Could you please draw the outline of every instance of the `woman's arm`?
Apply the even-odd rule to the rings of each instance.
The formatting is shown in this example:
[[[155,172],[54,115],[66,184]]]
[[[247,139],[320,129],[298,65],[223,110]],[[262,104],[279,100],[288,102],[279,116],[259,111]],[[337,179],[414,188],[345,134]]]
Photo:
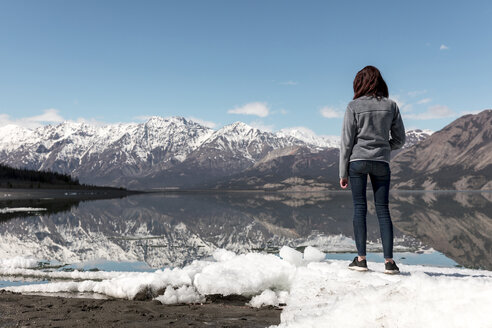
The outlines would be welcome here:
[[[348,176],[348,168],[350,157],[354,143],[355,138],[356,134],[356,123],[354,114],[351,108],[347,106],[342,127],[341,141],[340,152],[339,173],[340,179],[346,179]]]
[[[395,104],[396,109],[391,128],[391,137],[389,141],[390,146],[392,151],[393,150],[394,150],[402,148],[405,143],[406,136],[405,131],[405,129],[403,123],[398,106]]]

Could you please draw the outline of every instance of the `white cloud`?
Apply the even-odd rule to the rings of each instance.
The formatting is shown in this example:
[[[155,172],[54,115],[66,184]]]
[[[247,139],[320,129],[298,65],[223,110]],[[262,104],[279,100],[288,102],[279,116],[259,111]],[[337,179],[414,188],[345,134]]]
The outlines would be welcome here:
[[[136,116],[132,118],[139,121],[147,121],[151,118],[155,116],[153,115],[139,115],[141,116]]]
[[[105,122],[103,122],[94,118],[91,118],[87,119],[82,117],[78,117],[75,122],[79,123],[83,123],[94,126],[103,126],[108,124]]]
[[[449,47],[443,44],[442,43],[439,49],[442,50],[449,50]]]
[[[338,110],[331,107],[326,106],[320,109],[320,113],[323,117],[328,118],[338,118],[343,117],[343,115],[344,113]]]
[[[460,116],[466,115],[470,114],[475,115],[483,111],[484,110],[472,110],[470,111],[464,111],[460,112]]]
[[[408,92],[408,95],[412,97],[413,97],[427,93],[427,90],[415,90],[417,91],[412,91]]]
[[[288,81],[281,82],[278,84],[282,85],[286,85],[293,86],[298,85],[298,82],[297,82],[290,80]]]
[[[413,111],[413,105],[411,104],[405,104],[404,106],[400,107],[398,108],[400,108],[400,112],[403,113],[409,113]]]
[[[404,116],[407,118],[419,120],[435,119],[444,118],[455,117],[456,115],[457,114],[448,107],[444,105],[436,105],[428,108],[428,110],[422,113],[408,114]]]
[[[391,99],[395,101],[398,107],[401,108],[405,105],[405,102],[402,101],[399,95],[393,95],[392,94]]]
[[[288,111],[284,109],[281,109],[277,110],[271,112],[272,116],[274,114],[278,114],[285,115],[289,112]]]
[[[425,98],[420,100],[416,103],[419,104],[424,104],[428,103],[433,99],[429,98]]]
[[[240,107],[237,107],[228,111],[227,113],[232,114],[253,115],[255,115],[261,117],[265,117],[269,115],[270,113],[270,109],[266,103],[262,102],[253,102],[244,105]]]
[[[217,127],[217,124],[214,122],[201,119],[194,117],[188,117],[187,119],[195,122],[206,127],[213,129]]]
[[[94,118],[87,119],[80,117],[75,120],[76,121],[66,119],[62,117],[57,109],[52,108],[44,110],[42,114],[28,117],[18,118],[12,118],[7,114],[0,114],[0,127],[11,124],[20,126],[31,129],[34,129],[44,125],[51,124],[57,124],[63,122],[69,122],[84,123],[95,126],[101,126],[107,124]]]
[[[64,121],[64,118],[60,115],[56,109],[51,108],[49,109],[45,109],[42,114],[33,116],[16,119],[12,119],[8,114],[0,114],[0,126],[4,126],[10,124],[18,125],[23,127],[30,128],[36,128],[44,124],[55,123],[59,123]]]
[[[46,123],[56,123],[63,122],[64,120],[62,116],[58,114],[58,110],[52,108],[50,109],[46,109],[43,114],[26,118],[24,119],[26,119],[33,122]]]
[[[263,121],[259,120],[256,120],[251,122],[250,121],[249,125],[262,131],[271,132],[273,132],[274,128],[274,125],[265,124]]]

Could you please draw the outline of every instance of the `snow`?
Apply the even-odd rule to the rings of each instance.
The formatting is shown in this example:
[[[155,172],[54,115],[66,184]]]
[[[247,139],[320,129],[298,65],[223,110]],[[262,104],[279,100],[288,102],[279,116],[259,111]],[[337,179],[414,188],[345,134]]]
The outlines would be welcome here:
[[[166,288],[164,294],[154,299],[159,301],[163,304],[169,304],[190,303],[203,303],[205,300],[205,296],[198,294],[195,288],[188,286],[182,286],[176,289],[172,288]]]
[[[0,259],[0,270],[10,269],[25,268],[33,268],[37,266],[38,264],[38,260],[30,258],[26,258],[19,256],[17,256],[12,258],[6,259]]]
[[[208,294],[236,295],[252,296],[248,306],[257,307],[270,305],[282,307],[280,328],[297,327],[491,327],[489,313],[492,302],[492,271],[455,268],[445,268],[400,264],[401,275],[385,275],[383,263],[368,262],[369,272],[357,272],[346,269],[350,261],[332,260],[322,260],[322,252],[312,247],[306,247],[303,254],[284,245],[278,255],[258,253],[235,254],[225,250],[217,250],[210,259],[197,261],[181,268],[158,270],[154,272],[44,272],[53,279],[59,273],[72,280],[10,287],[6,289],[18,292],[73,292],[96,293],[118,298],[133,299],[138,293],[147,292],[163,304],[188,303],[202,303]],[[20,259],[9,259],[1,263],[10,263],[10,270],[17,270],[26,276],[39,271],[31,269],[34,262],[23,263]]]
[[[356,250],[355,241],[349,237],[348,237],[341,234],[337,235],[312,235],[307,237],[306,240],[300,242],[298,246],[313,246],[325,252],[352,252]],[[372,245],[368,244],[368,249],[372,250]]]
[[[314,247],[310,246],[307,246],[304,251],[304,260],[308,262],[317,262],[321,261],[325,259],[325,253],[322,252]]]
[[[7,208],[0,208],[0,214],[10,213],[21,212],[30,212],[44,211],[48,210],[45,208],[41,208],[25,207],[10,208],[6,207]]]
[[[133,166],[137,172],[150,169],[157,165],[172,166],[187,159],[195,151],[212,149],[249,160],[253,163],[262,156],[265,149],[279,149],[296,145],[308,145],[316,148],[323,147],[338,147],[339,137],[316,136],[311,130],[299,128],[272,133],[259,130],[239,121],[216,130],[214,130],[181,117],[152,117],[142,123],[120,123],[104,125],[92,125],[84,123],[64,122],[57,125],[42,126],[32,130],[12,125],[0,127],[0,153],[2,161],[7,165],[52,170],[59,172],[73,174],[83,179],[87,177],[88,172],[104,172],[111,169],[116,162],[118,167]],[[103,162],[100,158],[107,158]],[[52,159],[56,159],[55,165]]]
[[[281,289],[288,289],[293,276],[295,273],[295,267],[289,263],[272,254],[248,253],[235,256],[225,261],[211,263],[204,267],[202,271],[197,274],[194,279],[194,285],[201,294],[215,294],[230,295],[235,294],[249,296],[261,293],[264,290],[270,288]]]
[[[308,144],[316,147],[327,148],[339,148],[340,144],[340,136],[315,135],[317,134],[315,132],[305,127],[294,127],[290,128],[286,128],[282,129],[275,134],[280,138],[291,137],[297,139]]]
[[[314,327],[327,326],[328,322],[330,327],[485,327],[490,327],[490,319],[487,314],[492,303],[490,292],[492,285],[492,272],[476,273],[472,270],[452,269],[440,268],[433,274],[423,267],[400,265],[401,275],[384,275],[381,263],[377,264],[369,262],[369,267],[375,271],[364,273],[346,270],[347,261],[331,261],[327,263],[310,263],[305,267],[299,268],[292,285],[287,305],[283,310],[279,327]]]
[[[270,289],[266,289],[259,295],[253,297],[248,304],[253,307],[259,308],[263,306],[278,306],[285,303],[289,295],[288,291],[283,291],[275,292]]]
[[[303,255],[302,253],[291,248],[287,246],[283,246],[280,250],[279,253],[280,257],[284,260],[296,266],[299,266],[303,264]]]

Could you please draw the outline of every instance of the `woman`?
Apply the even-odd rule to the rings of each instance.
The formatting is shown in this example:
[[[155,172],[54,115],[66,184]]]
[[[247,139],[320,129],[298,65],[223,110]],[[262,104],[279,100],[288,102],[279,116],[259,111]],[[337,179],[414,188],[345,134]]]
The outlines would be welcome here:
[[[358,254],[349,266],[350,270],[367,271],[366,252],[366,225],[367,203],[366,196],[367,178],[369,174],[373,190],[376,211],[379,223],[385,261],[385,272],[390,274],[399,273],[399,269],[393,259],[393,228],[388,206],[390,181],[390,152],[403,146],[405,142],[405,131],[398,107],[395,102],[389,99],[388,88],[378,69],[372,66],[367,66],[358,72],[353,82],[354,98],[348,105],[345,113],[342,131],[340,154],[340,187],[346,190],[350,178],[354,208],[353,227]]]

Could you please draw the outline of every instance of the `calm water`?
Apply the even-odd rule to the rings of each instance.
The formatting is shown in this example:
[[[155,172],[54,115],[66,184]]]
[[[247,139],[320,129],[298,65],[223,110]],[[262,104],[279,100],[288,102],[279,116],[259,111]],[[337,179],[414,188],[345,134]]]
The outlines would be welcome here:
[[[181,266],[196,259],[207,257],[218,247],[240,252],[253,251],[276,252],[284,244],[301,250],[309,244],[327,252],[327,258],[340,259],[352,258],[355,248],[352,235],[352,207],[350,194],[346,192],[304,194],[300,193],[279,194],[239,193],[204,194],[145,194],[116,199],[59,204],[50,199],[47,212],[36,214],[0,214],[0,257],[29,256],[44,260],[51,265],[60,266],[60,270],[84,269],[145,271],[170,266]],[[492,193],[466,192],[401,192],[391,194],[391,208],[395,231],[395,257],[399,262],[416,264],[448,266],[458,265],[492,270]],[[373,204],[369,202],[368,231],[370,260],[382,261],[382,250],[379,241],[379,230]],[[36,207],[44,206],[42,202],[35,202]],[[0,208],[6,207],[6,203],[0,203]]]

